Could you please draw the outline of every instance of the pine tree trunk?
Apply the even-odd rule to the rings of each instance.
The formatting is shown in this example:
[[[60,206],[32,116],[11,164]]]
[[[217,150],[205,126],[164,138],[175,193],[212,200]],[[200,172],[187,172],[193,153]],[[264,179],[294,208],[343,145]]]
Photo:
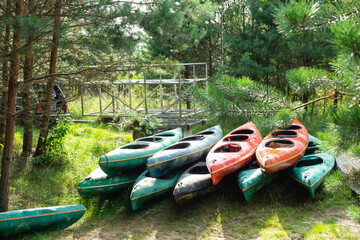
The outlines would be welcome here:
[[[43,154],[49,129],[50,121],[51,120],[50,116],[50,112],[52,93],[54,86],[55,78],[50,75],[57,73],[56,72],[56,66],[57,56],[59,44],[59,37],[58,33],[56,29],[60,26],[60,20],[61,6],[62,0],[56,0],[54,10],[54,31],[52,43],[52,47],[50,59],[50,63],[49,74],[50,76],[47,81],[46,90],[46,97],[44,105],[42,109],[43,119],[40,133],[36,150],[34,156],[39,156]]]
[[[8,98],[8,108],[6,114],[6,126],[4,148],[2,160],[1,178],[0,193],[0,212],[8,211],[9,192],[11,172],[11,168],[13,157],[13,151],[14,139],[16,116],[16,101],[18,81],[19,76],[20,62],[20,53],[19,51],[21,46],[20,23],[17,18],[15,21],[13,41],[13,46],[11,58],[10,75],[9,81]],[[15,12],[17,17],[23,15],[24,4],[23,0],[18,0],[16,3],[16,8]]]
[[[2,76],[3,86],[2,97],[0,101],[0,144],[4,144],[5,135],[6,121],[6,116],[5,118],[7,107],[8,91],[9,71],[8,62],[8,58],[4,57],[2,61]],[[3,55],[4,53],[5,57],[9,52],[10,36],[10,25],[7,23],[5,29]],[[5,15],[9,15],[11,10],[11,1],[7,0],[6,5],[6,11]]]
[[[33,131],[33,125],[32,102],[31,100],[32,96],[32,82],[27,82],[24,90],[22,95],[23,97],[23,117],[22,119],[24,127],[23,144],[21,156],[21,160],[20,167],[23,168],[26,166],[26,162],[28,158],[31,154],[32,149]],[[25,82],[32,78],[33,66],[33,51],[31,42],[32,40],[30,37],[27,42],[27,47],[25,56],[24,71],[24,80]],[[31,12],[28,13],[31,14]]]

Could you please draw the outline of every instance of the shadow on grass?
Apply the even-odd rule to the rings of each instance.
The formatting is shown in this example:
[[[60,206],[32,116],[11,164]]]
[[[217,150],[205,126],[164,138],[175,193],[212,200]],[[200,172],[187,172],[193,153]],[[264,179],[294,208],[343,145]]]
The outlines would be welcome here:
[[[321,208],[322,203],[328,196],[327,189],[323,186],[318,189],[313,200],[307,190],[301,187],[284,172],[280,174],[273,182],[256,193],[250,203],[246,202],[236,182],[236,174],[230,175],[222,188],[214,192],[180,206],[176,204],[171,195],[145,203],[139,211],[132,211],[130,205],[130,194],[131,188],[115,193],[80,201],[87,207],[88,211],[80,221],[70,228],[56,232],[30,236],[34,239],[61,239],[65,238],[88,239],[218,239],[301,239],[307,236],[329,236],[315,234],[332,234],[336,237],[336,232],[343,233],[335,225],[339,214],[343,214],[343,209],[337,205]],[[346,238],[351,239],[351,233],[349,233]],[[321,233],[325,231],[329,233]]]

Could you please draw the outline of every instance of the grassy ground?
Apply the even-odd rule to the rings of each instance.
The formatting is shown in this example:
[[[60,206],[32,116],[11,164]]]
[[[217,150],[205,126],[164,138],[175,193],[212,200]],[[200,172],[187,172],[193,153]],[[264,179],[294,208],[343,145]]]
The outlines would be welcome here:
[[[86,206],[87,211],[83,218],[71,227],[62,231],[22,236],[26,239],[357,239],[360,235],[360,225],[359,200],[343,182],[340,173],[335,171],[317,191],[313,200],[309,193],[291,180],[286,172],[279,175],[277,179],[256,194],[250,203],[246,203],[236,183],[236,175],[231,175],[226,179],[227,184],[216,192],[183,206],[178,206],[171,196],[147,203],[140,210],[135,212],[131,211],[129,201],[130,189],[120,192],[86,200],[82,199],[77,193],[76,189],[79,182],[94,169],[98,167],[98,158],[105,153],[132,140],[131,134],[120,129],[103,125],[82,125],[70,124],[65,146],[67,154],[63,163],[49,167],[36,165],[31,159],[28,163],[26,169],[18,169],[15,162],[11,183],[10,202],[10,209],[18,209],[82,203]],[[19,128],[16,139],[16,151],[21,148],[21,130]],[[197,132],[199,128],[193,128],[193,133]]]

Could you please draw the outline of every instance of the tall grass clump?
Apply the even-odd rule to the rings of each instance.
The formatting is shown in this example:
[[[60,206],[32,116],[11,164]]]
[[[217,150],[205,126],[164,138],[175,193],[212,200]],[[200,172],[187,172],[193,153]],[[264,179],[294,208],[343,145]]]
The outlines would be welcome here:
[[[131,134],[114,127],[103,125],[82,125],[66,122],[67,129],[62,141],[62,154],[63,161],[56,164],[38,164],[38,160],[30,159],[27,168],[18,171],[14,171],[11,182],[10,193],[10,209],[21,209],[35,207],[39,207],[63,205],[79,203],[83,201],[77,193],[77,186],[90,172],[99,167],[98,162],[99,157],[104,154],[133,140]]]

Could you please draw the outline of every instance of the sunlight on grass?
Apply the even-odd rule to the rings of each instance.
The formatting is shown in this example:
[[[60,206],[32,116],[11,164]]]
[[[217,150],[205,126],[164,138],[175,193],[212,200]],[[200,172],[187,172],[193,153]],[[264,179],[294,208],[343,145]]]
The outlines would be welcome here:
[[[341,227],[334,224],[325,224],[321,223],[314,226],[311,231],[305,234],[305,239],[309,240],[328,239],[358,239],[354,236],[351,236],[347,230],[346,229]]]
[[[105,125],[82,125],[69,123],[69,130],[66,136],[65,143],[66,160],[63,165],[53,166],[39,166],[34,164],[33,159],[28,159],[28,167],[24,170],[20,172],[15,171],[12,177],[10,189],[10,209],[17,209],[39,207],[73,204],[83,201],[77,193],[77,186],[81,180],[98,167],[98,160],[100,156],[131,141],[132,137],[131,133],[122,131],[114,127],[110,127]],[[16,142],[21,142],[21,132],[16,132]]]
[[[261,230],[259,233],[262,239],[290,239],[289,235],[288,234],[284,229],[281,223],[277,214],[276,213],[273,217],[266,222],[266,228],[261,229]]]
[[[198,238],[196,239],[211,239],[214,237],[218,238],[221,237],[219,236],[224,237],[221,214],[218,209],[215,214],[215,217],[201,234],[202,235]]]

